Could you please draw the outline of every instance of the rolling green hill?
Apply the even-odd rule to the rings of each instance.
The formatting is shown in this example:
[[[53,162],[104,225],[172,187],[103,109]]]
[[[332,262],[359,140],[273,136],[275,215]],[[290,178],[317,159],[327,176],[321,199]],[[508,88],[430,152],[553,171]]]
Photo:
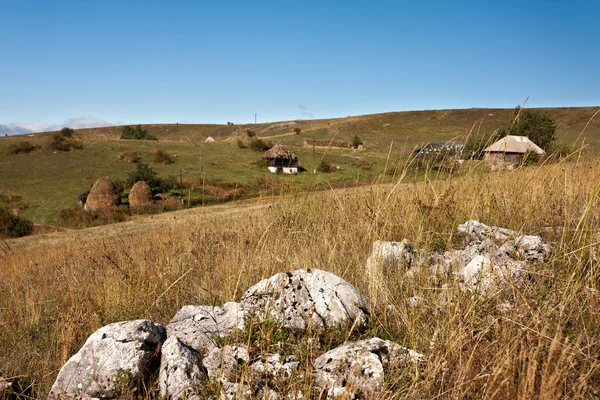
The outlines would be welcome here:
[[[76,135],[83,140],[84,149],[68,152],[53,152],[41,149],[28,154],[7,155],[9,145],[26,140],[43,147],[50,133],[6,137],[0,138],[0,191],[11,191],[20,195],[29,208],[23,214],[37,223],[52,223],[59,210],[74,205],[78,195],[88,190],[98,177],[105,175],[112,179],[124,179],[136,166],[121,160],[119,156],[122,152],[137,151],[145,158],[153,150],[159,149],[173,155],[175,162],[169,165],[149,164],[163,177],[171,175],[196,184],[247,188],[246,192],[255,195],[272,194],[281,187],[291,183],[307,187],[315,185],[373,180],[389,164],[403,159],[416,147],[426,143],[455,139],[464,139],[471,133],[488,134],[509,123],[513,113],[513,109],[467,109],[449,110],[398,112],[330,119],[293,121],[243,125],[154,124],[142,126],[160,141],[119,140],[122,126],[76,130]],[[236,139],[246,139],[246,129],[254,131],[258,137],[270,142],[290,145],[299,157],[301,165],[312,172],[314,163],[318,164],[322,157],[332,164],[341,167],[338,171],[327,174],[304,173],[294,177],[273,176],[257,164],[263,153],[238,147]],[[581,134],[578,144],[588,144],[590,154],[600,150],[600,117],[593,119],[583,133],[584,128],[599,107],[579,108],[550,108],[541,110],[554,118],[558,125],[558,143],[572,145]],[[314,155],[311,146],[304,146],[306,140],[338,140],[350,142],[356,134],[364,141],[365,151],[359,152],[343,149],[317,148]],[[296,127],[301,129],[300,136],[293,133]],[[204,142],[211,135],[216,142]]]

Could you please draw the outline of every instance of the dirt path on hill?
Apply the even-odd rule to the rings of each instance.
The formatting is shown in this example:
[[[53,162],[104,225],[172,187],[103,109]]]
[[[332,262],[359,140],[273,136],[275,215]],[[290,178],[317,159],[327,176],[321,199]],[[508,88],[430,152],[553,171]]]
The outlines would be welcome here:
[[[28,251],[40,249],[47,247],[68,245],[75,242],[137,235],[161,229],[170,229],[176,226],[187,225],[196,225],[204,222],[209,218],[216,218],[224,220],[235,218],[243,214],[250,214],[271,207],[284,198],[291,196],[301,197],[337,194],[349,194],[358,195],[374,188],[389,186],[383,185],[369,185],[346,188],[340,188],[321,191],[299,193],[290,195],[264,197],[238,201],[231,203],[166,212],[161,214],[137,216],[130,221],[76,230],[66,230],[58,232],[28,236],[16,239],[0,240],[0,261],[5,254],[23,251]]]

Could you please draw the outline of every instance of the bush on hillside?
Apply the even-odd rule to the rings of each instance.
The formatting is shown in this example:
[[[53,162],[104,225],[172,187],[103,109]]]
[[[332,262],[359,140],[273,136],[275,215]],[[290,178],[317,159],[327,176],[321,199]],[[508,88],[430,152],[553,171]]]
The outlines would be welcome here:
[[[141,125],[137,125],[134,129],[130,126],[123,126],[122,133],[120,139],[146,140],[159,140],[154,136],[149,134],[147,130],[142,128]]]
[[[145,181],[150,187],[153,193],[153,194],[160,193],[166,193],[168,192],[177,186],[177,180],[175,177],[159,178],[158,173],[145,163],[140,162],[136,164],[136,169],[129,174],[125,181],[115,181],[115,184],[119,190],[125,190],[125,188],[131,188],[137,181]]]
[[[246,129],[246,136],[250,139],[256,138],[257,135],[256,134],[253,130],[249,129]]]
[[[11,237],[20,237],[28,235],[32,233],[33,229],[33,223],[28,220],[14,215],[9,209],[2,207],[0,210],[0,236]]]
[[[11,155],[23,153],[26,154],[35,151],[37,147],[30,142],[28,141],[21,141],[13,144],[8,147],[8,149],[7,154]]]
[[[352,147],[356,149],[363,144],[363,142],[361,138],[357,135],[355,135],[352,140]]]
[[[269,150],[273,145],[272,143],[266,142],[261,139],[256,139],[256,138],[251,140],[249,146],[252,150],[257,151],[261,151],[263,152]]]
[[[301,133],[302,129],[298,127],[296,127],[293,129],[295,134],[298,135]]]
[[[81,140],[75,138],[73,129],[66,127],[60,131],[52,133],[48,138],[47,144],[47,148],[52,151],[70,151],[84,148]]]
[[[114,207],[95,211],[85,210],[82,208],[77,206],[73,206],[68,208],[60,210],[55,219],[55,223],[60,226],[72,228],[83,228],[121,222],[126,220],[128,216],[127,208],[123,206],[119,207]]]
[[[175,161],[174,160],[173,156],[162,150],[155,150],[154,152],[153,150],[151,157],[152,157],[152,161],[159,164],[167,165],[171,164]]]
[[[247,148],[247,147],[246,143],[242,140],[238,138],[236,142],[237,146],[242,149]]]
[[[140,156],[138,152],[134,151],[126,151],[119,154],[119,160],[124,161],[128,163],[136,163],[140,160]]]
[[[336,167],[325,160],[321,160],[318,169],[319,172],[327,173],[336,171]]]

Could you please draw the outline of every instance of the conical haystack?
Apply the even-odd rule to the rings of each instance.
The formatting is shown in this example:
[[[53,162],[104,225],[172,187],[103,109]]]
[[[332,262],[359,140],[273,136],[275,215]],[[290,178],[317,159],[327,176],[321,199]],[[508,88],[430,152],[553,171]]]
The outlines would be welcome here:
[[[96,181],[91,190],[87,198],[85,208],[93,211],[109,208],[120,204],[120,198],[113,183],[106,177],[102,177]]]
[[[130,192],[129,197],[129,204],[131,208],[135,208],[139,207],[152,205],[152,193],[149,185],[144,181],[138,181],[133,187]]]

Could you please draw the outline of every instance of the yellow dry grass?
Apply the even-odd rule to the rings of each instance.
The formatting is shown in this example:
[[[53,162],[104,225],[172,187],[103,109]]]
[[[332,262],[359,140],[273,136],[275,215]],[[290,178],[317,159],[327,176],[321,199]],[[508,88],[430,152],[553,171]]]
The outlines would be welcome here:
[[[0,372],[6,376],[29,376],[39,397],[46,394],[62,364],[78,350],[88,335],[106,323],[146,317],[164,324],[185,304],[216,304],[239,299],[247,287],[277,272],[302,268],[318,268],[331,271],[359,287],[372,301],[372,321],[367,334],[391,338],[428,356],[424,368],[388,374],[385,398],[583,398],[597,396],[600,389],[599,353],[600,349],[600,303],[598,257],[600,166],[597,162],[572,162],[493,173],[476,172],[440,181],[429,175],[422,182],[339,190],[289,196],[271,204],[220,206],[217,211],[189,210],[92,230],[57,234],[44,238],[5,242],[0,258]],[[456,244],[455,227],[469,218],[531,234],[542,234],[556,249],[550,261],[530,266],[533,271],[525,284],[513,287],[488,300],[461,293],[451,277],[436,279],[426,276],[409,278],[400,271],[386,275],[384,280],[368,281],[363,269],[373,241],[409,239],[417,248],[444,249]],[[410,309],[405,299],[414,295],[423,298],[423,306]],[[308,391],[311,386],[310,362],[300,389]]]

